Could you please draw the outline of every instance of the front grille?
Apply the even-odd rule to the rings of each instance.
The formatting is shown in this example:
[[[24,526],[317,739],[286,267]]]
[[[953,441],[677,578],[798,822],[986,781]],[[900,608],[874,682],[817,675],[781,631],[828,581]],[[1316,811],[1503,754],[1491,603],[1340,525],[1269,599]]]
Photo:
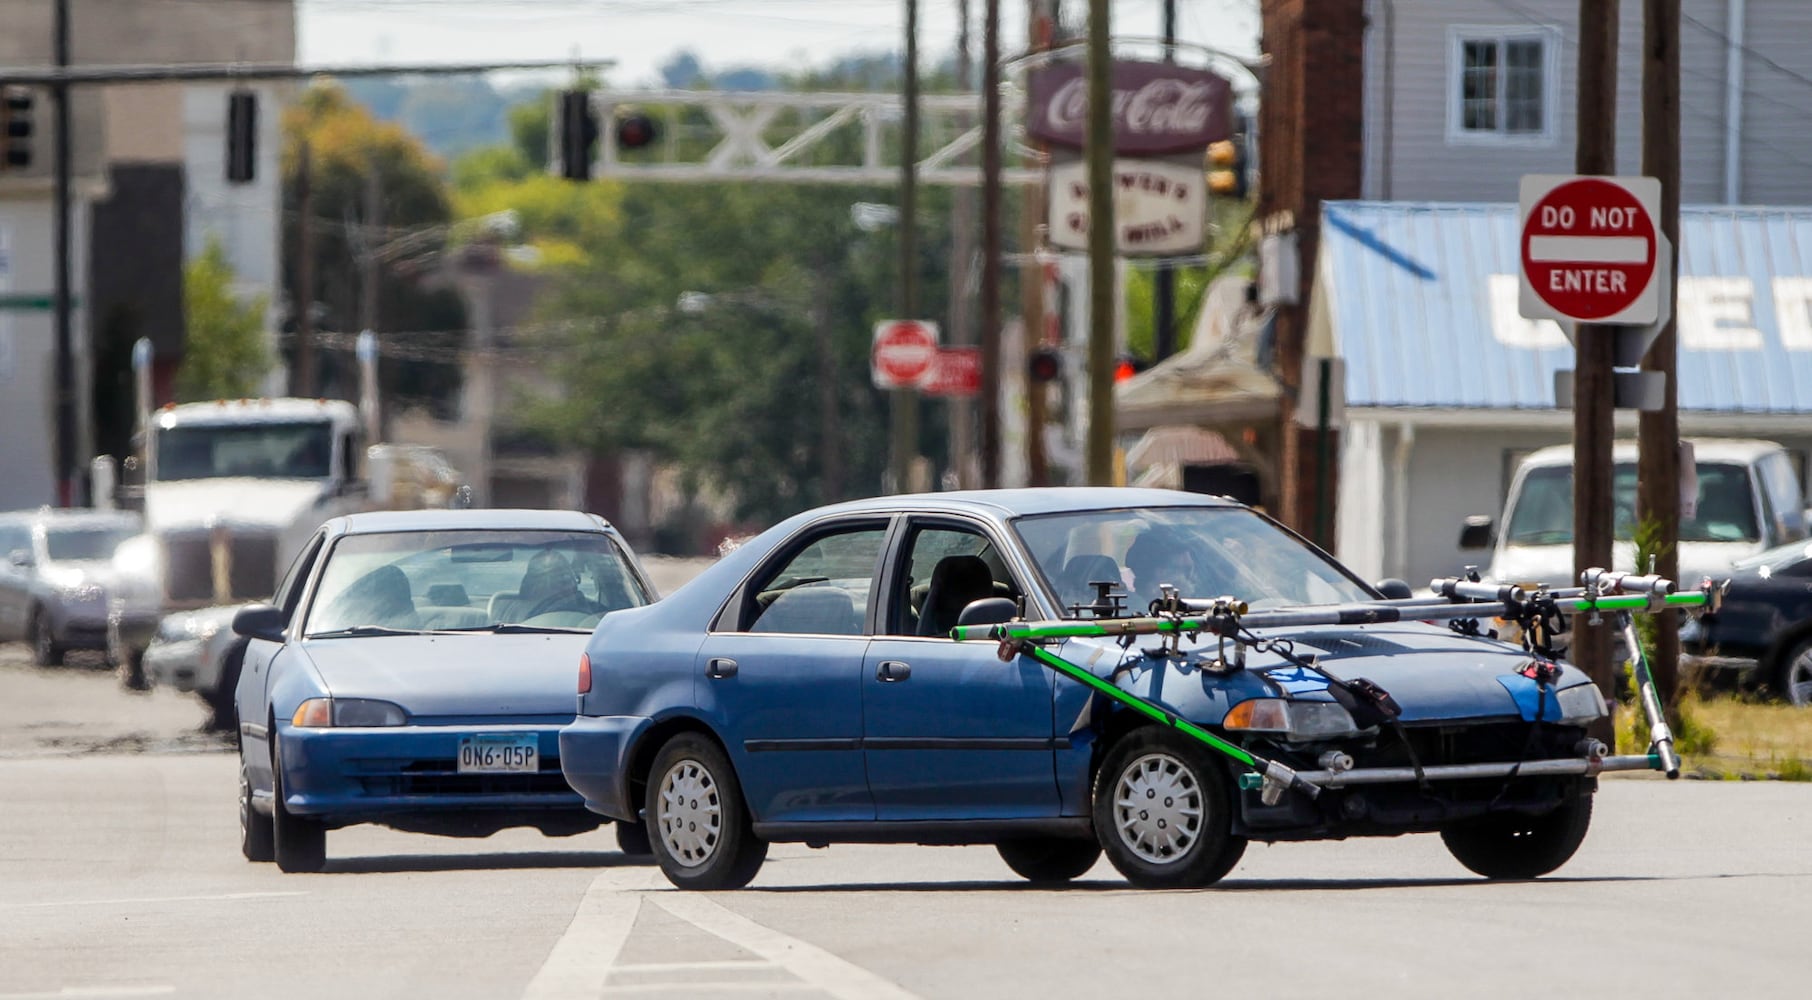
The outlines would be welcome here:
[[[244,535],[236,534],[230,539],[231,567],[230,577],[231,595],[234,599],[267,600],[274,593],[276,582],[276,537],[268,534]]]
[[[405,761],[353,761],[354,777],[365,794],[376,796],[576,796],[562,775],[558,760],[542,758],[537,773],[499,774],[459,773],[454,758]]]
[[[1547,724],[1536,729],[1528,722],[1501,722],[1469,725],[1406,725],[1404,731],[1419,763],[1425,766],[1518,761],[1578,756],[1575,747],[1582,735],[1580,729]],[[1359,767],[1405,767],[1412,763],[1402,741],[1386,730],[1377,738],[1376,747],[1354,754]]]
[[[213,553],[209,534],[203,533],[164,536],[163,541],[167,596],[174,603],[212,602],[215,598]],[[230,593],[224,596],[230,601],[262,600],[269,597],[275,590],[277,538],[271,533],[232,531],[226,541],[226,551],[230,561],[228,580]]]
[[[168,597],[175,602],[209,601],[213,596],[211,561],[207,536],[203,535],[186,537],[165,537],[163,547],[163,556]]]

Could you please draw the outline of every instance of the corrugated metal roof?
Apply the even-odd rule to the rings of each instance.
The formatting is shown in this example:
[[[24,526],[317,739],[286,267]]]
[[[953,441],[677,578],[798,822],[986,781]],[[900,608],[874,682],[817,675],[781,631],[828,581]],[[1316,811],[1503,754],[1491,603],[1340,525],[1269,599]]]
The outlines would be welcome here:
[[[1525,321],[1517,315],[1518,222],[1515,204],[1453,204],[1353,201],[1324,203],[1316,295],[1328,295],[1317,312],[1327,320],[1335,352],[1346,358],[1346,402],[1349,407],[1424,407],[1478,409],[1552,409],[1554,371],[1574,367],[1574,351],[1554,323]],[[1680,244],[1679,403],[1686,410],[1744,413],[1812,413],[1812,208],[1683,207]]]

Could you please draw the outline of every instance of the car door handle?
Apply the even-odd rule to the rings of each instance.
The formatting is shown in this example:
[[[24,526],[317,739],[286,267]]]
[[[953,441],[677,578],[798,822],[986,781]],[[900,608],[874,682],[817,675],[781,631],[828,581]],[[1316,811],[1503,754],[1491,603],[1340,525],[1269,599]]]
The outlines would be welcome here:
[[[880,662],[877,668],[876,675],[877,679],[883,682],[895,682],[904,680],[910,677],[911,669],[910,665],[902,661],[894,661],[890,660]]]
[[[706,673],[708,677],[719,679],[733,677],[738,673],[738,663],[733,659],[721,657],[715,657],[708,661]]]

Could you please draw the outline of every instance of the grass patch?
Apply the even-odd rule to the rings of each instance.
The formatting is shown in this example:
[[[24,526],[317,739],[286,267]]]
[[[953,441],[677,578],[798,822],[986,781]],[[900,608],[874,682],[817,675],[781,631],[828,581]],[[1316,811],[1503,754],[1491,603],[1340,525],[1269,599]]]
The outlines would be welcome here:
[[[1703,696],[1689,693],[1681,703],[1682,724],[1676,732],[1676,746],[1690,771],[1709,778],[1812,781],[1812,710],[1730,694]],[[1617,736],[1619,753],[1646,753],[1648,731],[1639,710],[1626,704],[1617,706]]]

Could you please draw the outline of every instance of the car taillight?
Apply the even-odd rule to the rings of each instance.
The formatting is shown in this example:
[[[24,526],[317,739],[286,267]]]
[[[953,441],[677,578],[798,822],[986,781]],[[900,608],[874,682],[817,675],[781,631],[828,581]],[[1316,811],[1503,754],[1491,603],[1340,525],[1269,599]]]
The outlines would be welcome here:
[[[582,654],[579,662],[578,683],[577,688],[578,694],[583,695],[590,692],[592,684],[591,665],[588,654]]]

